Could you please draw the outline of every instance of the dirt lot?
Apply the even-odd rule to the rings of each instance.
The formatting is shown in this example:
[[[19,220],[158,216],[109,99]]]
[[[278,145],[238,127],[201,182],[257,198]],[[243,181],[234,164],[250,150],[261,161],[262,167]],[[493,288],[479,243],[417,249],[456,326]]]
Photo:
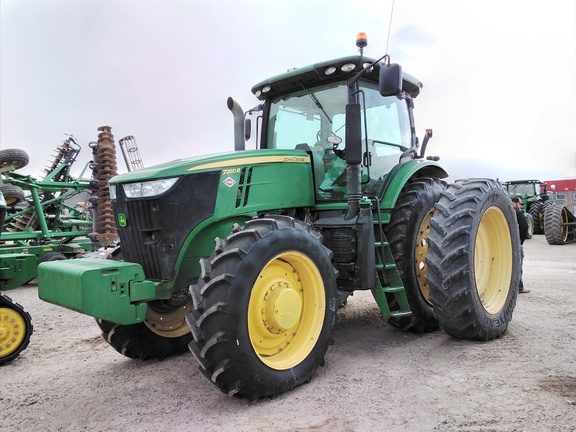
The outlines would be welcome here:
[[[576,431],[576,244],[549,247],[543,236],[536,236],[525,244],[524,284],[533,291],[519,297],[513,319],[504,337],[488,344],[455,340],[440,331],[432,334],[415,335],[397,330],[386,324],[369,293],[356,294],[339,314],[340,321],[324,367],[319,369],[312,382],[274,399],[251,403],[223,395],[202,377],[191,354],[159,362],[134,361],[121,356],[104,342],[93,319],[46,303],[37,298],[37,288],[32,284],[6,293],[25,307],[33,317],[34,331],[30,345],[16,360],[0,368],[1,429],[7,431],[324,431]]]

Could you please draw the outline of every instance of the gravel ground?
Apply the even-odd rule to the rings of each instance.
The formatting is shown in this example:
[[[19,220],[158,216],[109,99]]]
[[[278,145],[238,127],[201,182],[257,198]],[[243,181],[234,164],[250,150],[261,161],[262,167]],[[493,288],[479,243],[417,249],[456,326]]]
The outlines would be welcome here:
[[[135,361],[121,356],[103,340],[94,319],[38,300],[36,286],[32,284],[5,293],[23,306],[33,316],[34,332],[30,345],[16,360],[0,368],[1,431],[291,431],[360,431],[379,430],[404,431],[576,431],[576,243],[563,246],[549,246],[542,235],[525,242],[524,280],[531,293],[520,296],[508,332],[500,339],[487,343],[454,340],[442,331],[418,336],[387,326],[369,292],[357,293],[340,312],[334,345],[328,351],[325,367],[319,369],[310,383],[278,397],[253,403],[228,397],[216,390],[199,372],[191,353],[163,361]]]

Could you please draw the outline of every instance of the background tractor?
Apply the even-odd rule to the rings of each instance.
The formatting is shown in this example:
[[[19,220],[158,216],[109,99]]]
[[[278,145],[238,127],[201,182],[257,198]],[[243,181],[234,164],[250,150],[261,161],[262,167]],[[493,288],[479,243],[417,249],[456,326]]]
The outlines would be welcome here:
[[[520,266],[520,245],[516,217],[506,193],[494,179],[467,179],[445,184],[446,172],[425,150],[433,131],[427,130],[422,143],[417,139],[413,111],[422,83],[406,73],[386,55],[376,60],[364,57],[365,33],[357,36],[358,55],[317,63],[264,80],[251,88],[259,104],[246,112],[230,97],[227,104],[234,116],[235,152],[182,159],[111,178],[109,188],[120,245],[106,259],[87,259],[42,263],[39,267],[39,294],[42,299],[95,317],[105,340],[120,353],[131,358],[164,358],[191,349],[204,376],[224,393],[254,400],[277,395],[309,380],[323,362],[331,341],[339,307],[356,290],[370,290],[385,319],[392,325],[420,333],[442,328],[453,337],[485,341],[500,337],[507,328],[516,303]],[[245,141],[255,136],[258,148],[246,151]]]
[[[511,197],[515,196],[520,198],[522,202],[522,209],[529,223],[529,238],[534,234],[544,234],[545,230],[544,220],[545,210],[550,203],[547,188],[547,184],[538,180],[513,180],[502,183]]]

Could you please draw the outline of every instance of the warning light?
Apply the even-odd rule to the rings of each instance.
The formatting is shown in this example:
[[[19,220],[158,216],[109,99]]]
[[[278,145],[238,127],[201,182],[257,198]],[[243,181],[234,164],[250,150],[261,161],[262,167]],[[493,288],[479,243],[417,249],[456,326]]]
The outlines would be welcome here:
[[[367,36],[365,32],[360,32],[357,34],[356,43],[357,47],[361,49],[367,46]]]

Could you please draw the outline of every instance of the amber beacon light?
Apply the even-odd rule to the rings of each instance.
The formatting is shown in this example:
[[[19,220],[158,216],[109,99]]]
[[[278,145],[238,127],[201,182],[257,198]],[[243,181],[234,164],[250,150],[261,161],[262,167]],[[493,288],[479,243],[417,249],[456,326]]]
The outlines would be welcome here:
[[[365,32],[360,32],[357,34],[356,41],[356,46],[361,49],[367,46],[367,36]]]

